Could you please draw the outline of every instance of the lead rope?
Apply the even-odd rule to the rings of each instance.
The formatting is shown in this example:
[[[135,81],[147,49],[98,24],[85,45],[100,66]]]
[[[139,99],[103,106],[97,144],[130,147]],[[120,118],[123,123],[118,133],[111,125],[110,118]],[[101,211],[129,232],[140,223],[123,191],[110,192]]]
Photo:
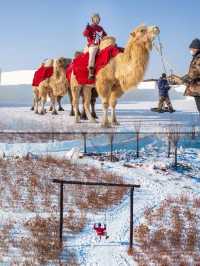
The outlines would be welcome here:
[[[165,60],[163,54],[163,46],[160,39],[160,37],[158,34],[158,47],[154,42],[153,45],[155,49],[158,53],[161,59],[162,68],[164,73],[167,73],[167,69],[165,64]]]
[[[161,62],[163,70],[167,75],[167,69],[166,65],[168,65],[170,69],[170,74],[172,75],[174,71],[173,72],[174,68],[175,67],[171,67],[173,66],[168,62],[164,56],[163,51],[163,45],[161,41],[159,34],[158,37],[158,44],[157,46],[154,42],[153,45],[155,49],[158,53],[161,59]]]

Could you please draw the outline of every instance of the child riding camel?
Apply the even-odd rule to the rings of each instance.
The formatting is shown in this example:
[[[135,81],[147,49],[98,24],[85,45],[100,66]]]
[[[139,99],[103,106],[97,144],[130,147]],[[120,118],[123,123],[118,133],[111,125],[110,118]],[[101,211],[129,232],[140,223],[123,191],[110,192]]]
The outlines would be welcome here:
[[[102,38],[106,36],[107,34],[101,26],[99,25],[100,21],[101,18],[100,18],[99,14],[95,14],[91,17],[92,23],[87,25],[83,33],[83,35],[87,38],[89,54],[89,61],[88,65],[89,75],[88,79],[92,80],[94,79],[94,75],[95,57],[97,52],[99,48],[100,40],[101,42]]]

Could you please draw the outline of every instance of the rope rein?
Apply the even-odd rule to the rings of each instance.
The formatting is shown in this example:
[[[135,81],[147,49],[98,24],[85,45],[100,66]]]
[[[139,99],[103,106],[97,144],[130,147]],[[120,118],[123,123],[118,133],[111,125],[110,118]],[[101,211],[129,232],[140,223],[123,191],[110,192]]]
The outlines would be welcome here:
[[[175,73],[174,72],[174,67],[172,67],[172,66],[166,58],[163,53],[163,45],[161,41],[159,34],[158,37],[158,45],[154,43],[153,42],[153,46],[158,53],[161,59],[161,61],[163,72],[167,74],[168,73],[167,68],[167,64],[170,69],[170,73],[171,72],[170,74]]]

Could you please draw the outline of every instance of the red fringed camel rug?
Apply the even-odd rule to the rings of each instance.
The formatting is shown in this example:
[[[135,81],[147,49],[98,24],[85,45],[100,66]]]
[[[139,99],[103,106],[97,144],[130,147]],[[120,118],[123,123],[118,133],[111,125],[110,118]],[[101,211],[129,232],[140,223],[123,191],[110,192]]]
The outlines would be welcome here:
[[[82,53],[82,54],[76,57],[73,61],[68,68],[66,72],[67,79],[70,80],[70,75],[71,77],[72,70],[75,75],[77,80],[80,85],[89,84],[94,84],[96,80],[88,80],[88,67],[89,53]],[[123,48],[120,48],[114,45],[111,45],[99,52],[96,56],[95,71],[95,75],[97,74],[99,70],[109,63],[110,59],[114,57],[124,50]]]
[[[53,72],[53,67],[46,67],[42,66],[37,70],[35,71],[37,72],[35,72],[32,84],[32,86],[39,86],[40,83],[44,80],[52,76]]]

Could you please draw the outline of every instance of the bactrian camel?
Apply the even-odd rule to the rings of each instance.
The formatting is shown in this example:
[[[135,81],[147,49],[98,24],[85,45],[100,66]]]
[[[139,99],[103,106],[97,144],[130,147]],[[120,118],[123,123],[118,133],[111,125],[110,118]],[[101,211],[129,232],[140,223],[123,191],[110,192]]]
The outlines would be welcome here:
[[[54,73],[53,77],[49,78],[40,83],[39,86],[33,86],[33,91],[34,95],[33,102],[31,109],[31,110],[35,110],[36,113],[39,113],[39,103],[41,104],[42,101],[42,107],[40,111],[40,115],[45,113],[44,105],[46,101],[46,97],[48,96],[52,99],[52,94],[57,95],[56,100],[56,101],[58,105],[58,111],[64,111],[63,107],[61,105],[61,100],[66,93],[67,92],[66,87],[67,84],[67,87],[71,106],[71,110],[70,115],[72,116],[74,115],[74,111],[72,103],[72,96],[70,87],[68,83],[66,84],[66,80],[64,77],[65,73],[63,71],[63,67],[66,71],[66,67],[70,64],[71,60],[70,58],[65,58],[61,57],[57,62],[56,59],[49,59],[42,63],[45,67],[55,67],[54,69]],[[96,99],[98,96],[95,88],[93,88],[92,91],[91,103],[92,115],[95,118],[97,118],[95,110],[95,107]],[[81,114],[81,118],[83,119],[87,119],[84,107]],[[53,111],[52,114],[56,114],[57,113],[53,107],[52,101],[50,106],[49,111]],[[61,62],[61,68],[57,65],[60,60]],[[53,90],[54,83],[58,86],[55,86]],[[61,71],[60,75],[58,75],[59,70],[60,71]],[[54,81],[58,78],[57,82]],[[57,70],[57,75],[55,75],[55,74]],[[81,95],[83,96],[83,94],[81,91]],[[84,97],[83,99],[83,104],[84,102]]]
[[[41,103],[41,107],[40,114],[44,114],[45,113],[45,109],[44,107],[48,96],[50,97],[52,106],[52,114],[57,114],[56,106],[57,100],[62,98],[67,92],[69,88],[69,84],[66,78],[66,58],[60,57],[60,58],[52,60],[53,68],[53,73],[51,77],[46,79],[40,83],[38,87],[33,88],[33,89],[35,96],[35,110],[36,114],[38,112],[38,108],[39,102]]]
[[[97,92],[101,99],[104,115],[103,113],[102,127],[109,127],[111,124],[116,125],[118,124],[115,111],[118,97],[119,99],[123,94],[125,92],[136,87],[143,79],[149,60],[150,51],[152,50],[152,45],[155,38],[160,32],[159,28],[156,26],[145,26],[143,25],[138,27],[132,32],[130,34],[128,42],[123,53],[119,53],[116,57],[112,58],[108,64],[98,72],[96,76],[96,80],[95,85]],[[71,80],[71,86],[73,98],[73,103],[75,111],[75,121],[79,122],[78,106],[79,102],[79,97],[80,87],[74,75],[72,75]],[[84,103],[85,110],[89,120],[95,123],[95,119],[91,115],[89,108],[89,106],[91,95],[91,88],[95,86],[85,84],[83,89],[85,102]],[[109,123],[108,114],[109,107],[111,107],[111,120]],[[110,37],[106,37],[107,40]],[[104,40],[102,40],[103,45]],[[101,50],[101,44],[100,47]]]

